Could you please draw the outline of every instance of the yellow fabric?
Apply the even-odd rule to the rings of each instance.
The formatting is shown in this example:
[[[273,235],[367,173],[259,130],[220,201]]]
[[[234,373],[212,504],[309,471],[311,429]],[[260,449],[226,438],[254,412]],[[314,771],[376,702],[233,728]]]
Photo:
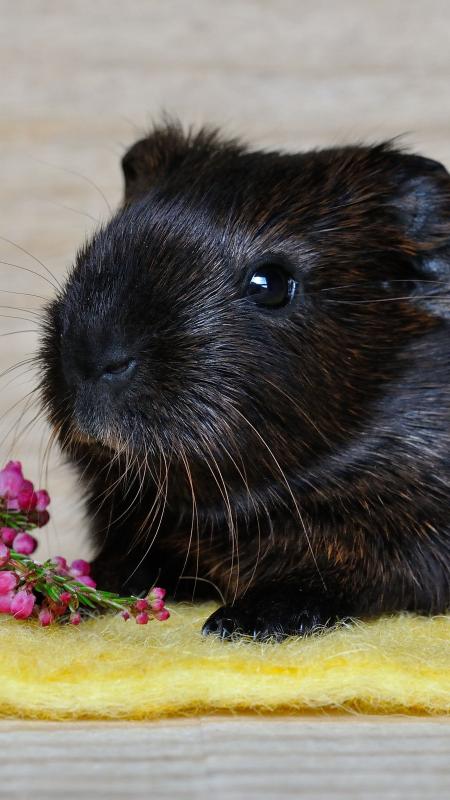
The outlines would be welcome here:
[[[346,626],[302,640],[293,638],[281,644],[263,644],[242,640],[229,643],[200,636],[201,623],[215,606],[174,605],[170,621],[141,626],[109,616],[74,626],[42,628],[33,623],[16,621],[4,616],[0,619],[0,711],[1,715],[45,719],[101,718],[148,719],[167,715],[206,713],[216,711],[305,711],[349,708],[372,712],[443,713],[450,711],[450,616],[426,618],[404,615]]]

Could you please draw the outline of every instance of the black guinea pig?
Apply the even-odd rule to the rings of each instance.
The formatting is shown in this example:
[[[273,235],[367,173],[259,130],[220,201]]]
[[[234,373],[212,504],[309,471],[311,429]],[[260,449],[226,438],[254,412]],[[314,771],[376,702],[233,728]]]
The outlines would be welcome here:
[[[226,602],[205,624],[203,631],[227,637],[237,631],[261,638],[300,634],[347,617],[365,617],[404,610],[428,614],[444,612],[450,605],[450,176],[439,163],[397,150],[389,143],[326,149],[299,154],[253,151],[208,130],[186,134],[174,123],[157,128],[128,151],[123,160],[125,195],[123,206],[82,248],[62,290],[46,310],[41,348],[43,404],[64,453],[78,468],[85,489],[95,547],[94,576],[106,589],[140,593],[157,581],[177,597],[204,597],[217,586]]]

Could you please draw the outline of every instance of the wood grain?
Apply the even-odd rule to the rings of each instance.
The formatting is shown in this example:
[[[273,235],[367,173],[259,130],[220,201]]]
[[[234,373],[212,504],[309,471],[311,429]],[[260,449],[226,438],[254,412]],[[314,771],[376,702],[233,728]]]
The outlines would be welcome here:
[[[148,724],[113,724],[85,723],[60,725],[52,723],[1,723],[0,728],[0,797],[40,800],[61,797],[74,800],[82,796],[100,800],[110,798],[213,798],[220,800],[303,797],[325,800],[349,800],[359,798],[393,800],[448,800],[450,793],[450,738],[447,721],[392,718],[382,721],[378,718],[273,718],[268,722],[258,718],[240,717],[236,718],[201,718],[190,721],[177,720]]]
[[[301,148],[363,139],[371,141],[406,133],[406,144],[450,165],[450,47],[450,4],[445,0],[339,0],[338,4],[322,0],[227,0],[164,0],[76,0],[0,0],[1,35],[0,196],[0,234],[30,251],[31,256],[0,239],[0,259],[17,265],[0,264],[1,305],[17,308],[1,308],[0,372],[35,353],[42,298],[55,292],[39,259],[61,280],[80,242],[109,212],[103,194],[113,207],[120,195],[119,155],[164,108],[188,123],[212,122],[259,145]],[[447,721],[350,717],[290,719],[203,719],[142,725],[0,723],[0,796],[6,798],[96,797],[257,798],[449,798],[450,729]],[[43,421],[32,423],[36,403],[20,418],[35,379],[25,366],[0,378],[0,459],[22,458],[31,477],[46,483],[53,495],[53,522],[43,534],[42,552],[88,555],[79,493],[74,477],[53,451],[46,470],[44,454],[48,432]]]

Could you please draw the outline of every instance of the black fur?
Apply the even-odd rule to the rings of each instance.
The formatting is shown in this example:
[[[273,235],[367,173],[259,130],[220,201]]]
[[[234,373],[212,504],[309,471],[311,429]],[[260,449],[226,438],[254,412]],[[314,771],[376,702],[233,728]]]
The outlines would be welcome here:
[[[41,352],[43,401],[63,449],[82,474],[96,548],[95,575],[107,588],[141,592],[156,579],[173,593],[201,594],[214,583],[228,603],[206,623],[205,630],[226,636],[237,630],[260,636],[302,633],[345,616],[367,616],[394,611],[445,612],[450,601],[450,177],[437,162],[395,150],[390,144],[332,149],[295,155],[251,151],[210,131],[186,135],[176,126],[158,129],[132,147],[123,160],[126,188],[124,205],[81,251],[62,293],[47,309]],[[280,309],[261,309],[245,296],[245,286],[261,259],[282,263],[299,285],[293,302]]]

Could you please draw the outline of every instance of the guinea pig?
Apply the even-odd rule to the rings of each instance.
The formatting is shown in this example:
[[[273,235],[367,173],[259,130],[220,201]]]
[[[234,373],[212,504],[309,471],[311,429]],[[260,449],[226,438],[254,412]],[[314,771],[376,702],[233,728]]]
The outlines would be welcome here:
[[[81,249],[60,293],[46,308],[40,350],[42,403],[63,452],[80,472],[95,549],[93,575],[104,588],[139,595],[157,581],[173,596],[202,598],[219,589],[224,603],[205,623],[203,631],[226,638],[241,633],[260,639],[304,634],[347,618],[366,618],[402,610],[436,615],[450,606],[450,176],[440,163],[399,150],[393,143],[339,147],[296,154],[251,149],[212,130],[185,133],[177,123],[158,126],[124,155],[125,196],[121,207]]]

